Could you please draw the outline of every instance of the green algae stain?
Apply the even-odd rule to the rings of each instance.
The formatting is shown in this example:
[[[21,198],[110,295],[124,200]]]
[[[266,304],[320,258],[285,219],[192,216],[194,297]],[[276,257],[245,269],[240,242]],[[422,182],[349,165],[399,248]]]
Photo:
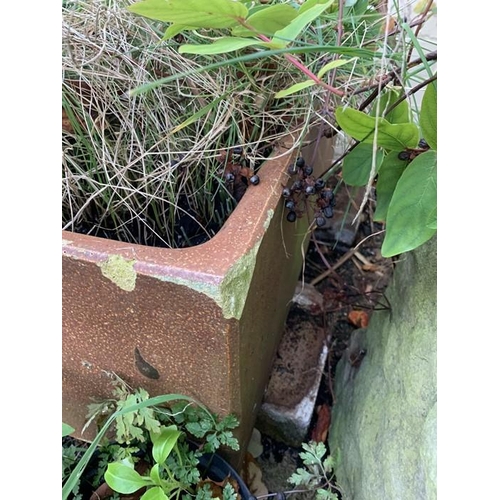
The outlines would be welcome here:
[[[127,260],[119,255],[111,255],[107,260],[99,265],[101,269],[102,275],[110,280],[120,288],[126,291],[134,291],[137,274],[133,267],[136,261],[132,260]]]
[[[226,319],[233,318],[240,319],[242,314],[255,267],[258,250],[260,246],[261,240],[246,254],[241,257],[228,271],[220,286],[218,303],[222,309],[223,315]]]

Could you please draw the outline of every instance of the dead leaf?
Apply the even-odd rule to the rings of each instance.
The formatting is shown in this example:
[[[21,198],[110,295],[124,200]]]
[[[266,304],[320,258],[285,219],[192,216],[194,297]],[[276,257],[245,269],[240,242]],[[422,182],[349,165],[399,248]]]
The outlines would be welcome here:
[[[252,495],[258,497],[268,495],[269,492],[268,489],[262,480],[262,472],[257,462],[251,454],[247,452],[244,459],[243,466],[241,472],[241,476],[243,480],[248,487]]]
[[[349,322],[355,326],[359,328],[365,328],[367,327],[369,322],[369,317],[368,315],[365,311],[353,310],[349,312],[348,317]]]
[[[313,429],[311,437],[312,441],[319,442],[325,442],[327,438],[329,430],[330,424],[331,413],[329,405],[324,404],[317,407],[316,412],[318,416],[316,423]]]

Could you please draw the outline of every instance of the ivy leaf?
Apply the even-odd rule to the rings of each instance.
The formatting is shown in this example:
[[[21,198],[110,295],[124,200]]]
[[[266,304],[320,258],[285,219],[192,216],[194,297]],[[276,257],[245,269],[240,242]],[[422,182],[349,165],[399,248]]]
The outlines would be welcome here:
[[[391,257],[414,249],[427,241],[436,233],[436,229],[427,226],[437,210],[437,153],[431,150],[421,154],[410,163],[401,176],[397,184],[388,209],[386,224],[386,233],[381,251],[383,257]]]
[[[353,186],[365,186],[368,182],[372,166],[373,152],[373,145],[369,144],[361,143],[343,159],[342,173],[342,177],[346,184]],[[376,154],[376,170],[378,171],[382,163],[384,156],[383,151],[377,149]]]
[[[141,16],[160,21],[197,28],[229,28],[238,24],[239,20],[245,19],[248,14],[248,10],[242,3],[231,0],[146,0],[130,5],[127,9],[132,12]]]
[[[268,45],[264,42],[246,38],[226,37],[222,37],[210,44],[184,44],[179,47],[179,53],[183,54],[185,53],[206,55],[210,55],[226,53],[234,51],[251,46],[263,46]]]
[[[396,186],[403,172],[407,166],[409,162],[398,159],[398,151],[390,151],[384,159],[381,165],[378,173],[378,177],[376,185],[376,194],[377,200],[376,209],[373,218],[376,221],[385,221],[387,216],[387,212]]]
[[[392,124],[382,118],[376,118],[357,110],[348,107],[343,109],[338,108],[335,113],[338,124],[344,132],[359,141],[373,143],[375,139],[375,128],[378,127],[377,140],[377,146],[392,150],[401,150],[407,148],[413,148],[417,146],[419,139],[419,131],[417,125],[410,123],[404,123]]]
[[[232,29],[232,36],[242,37],[255,36],[258,33],[268,36],[272,36],[275,32],[284,28],[298,15],[298,10],[287,4],[278,4],[268,6],[252,14],[246,19],[246,23],[254,28],[255,32],[242,26],[237,26]]]
[[[432,149],[437,150],[437,80],[428,85],[424,93],[422,100],[420,118],[420,125],[423,136],[426,141]]]
[[[129,466],[122,463],[115,462],[108,465],[107,469],[104,475],[106,483],[115,491],[119,493],[126,494],[134,493],[134,492],[143,487],[151,484],[151,480],[148,478],[143,478],[139,473]]]

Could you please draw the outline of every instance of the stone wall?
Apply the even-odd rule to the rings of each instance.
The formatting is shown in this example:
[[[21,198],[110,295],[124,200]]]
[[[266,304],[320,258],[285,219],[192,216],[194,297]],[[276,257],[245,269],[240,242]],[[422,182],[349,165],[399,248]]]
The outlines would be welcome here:
[[[354,332],[349,347],[337,368],[335,386],[337,401],[334,406],[329,441],[331,452],[335,459],[337,480],[344,493],[343,500],[432,500],[436,498],[436,427],[437,405],[436,368],[437,245],[435,236],[431,241],[411,252],[400,256],[392,281],[386,291],[392,310],[374,312],[368,328]],[[359,354],[363,349],[366,353],[359,365]]]

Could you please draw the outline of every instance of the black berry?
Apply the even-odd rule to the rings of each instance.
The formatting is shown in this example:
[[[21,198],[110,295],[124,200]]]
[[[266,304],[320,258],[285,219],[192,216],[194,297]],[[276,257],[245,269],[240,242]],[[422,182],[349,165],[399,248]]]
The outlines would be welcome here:
[[[297,216],[296,217],[296,212],[292,211],[290,211],[287,215],[287,221],[292,222],[294,222],[295,221]]]
[[[314,186],[312,186],[308,185],[305,189],[305,194],[307,195],[311,195],[315,194],[316,191]]]
[[[259,176],[256,174],[251,177],[250,176],[249,182],[254,185],[255,185],[259,184],[260,180]]]
[[[230,182],[234,181],[235,177],[233,173],[229,172],[225,174],[225,177],[226,181]]]
[[[290,164],[288,167],[287,171],[289,175],[295,175],[298,171],[297,166],[293,164]]]
[[[243,148],[241,146],[237,146],[232,149],[234,155],[241,155],[243,152]]]
[[[312,175],[313,171],[313,167],[311,166],[306,165],[304,168],[304,173],[307,177],[308,176]]]
[[[295,202],[292,200],[287,200],[285,203],[285,207],[288,209],[293,211],[295,208]]]
[[[305,165],[305,161],[302,157],[298,157],[296,161],[296,166],[300,168],[304,167]]]
[[[315,188],[318,190],[322,189],[325,185],[325,183],[324,179],[320,178],[316,180],[315,184]]]
[[[406,151],[401,151],[398,155],[398,159],[403,160],[401,161],[406,161],[410,160],[411,154],[410,156],[410,152]]]
[[[322,198],[327,201],[329,201],[333,200],[334,197],[333,192],[331,189],[327,188],[328,189],[324,189],[321,193],[321,198]]]
[[[286,187],[285,187],[282,192],[283,197],[287,198],[291,196],[291,192],[290,188]]]
[[[302,181],[298,180],[292,184],[291,189],[293,191],[298,191],[302,190],[303,185]]]
[[[426,139],[420,139],[419,144],[418,142],[418,147],[422,149],[428,149],[429,147],[428,143],[424,140]]]
[[[330,206],[328,206],[323,209],[323,213],[324,217],[328,218],[332,218],[333,216],[333,208]]]
[[[325,225],[326,223],[326,219],[322,216],[317,216],[316,219],[316,223],[318,227],[321,227]]]

